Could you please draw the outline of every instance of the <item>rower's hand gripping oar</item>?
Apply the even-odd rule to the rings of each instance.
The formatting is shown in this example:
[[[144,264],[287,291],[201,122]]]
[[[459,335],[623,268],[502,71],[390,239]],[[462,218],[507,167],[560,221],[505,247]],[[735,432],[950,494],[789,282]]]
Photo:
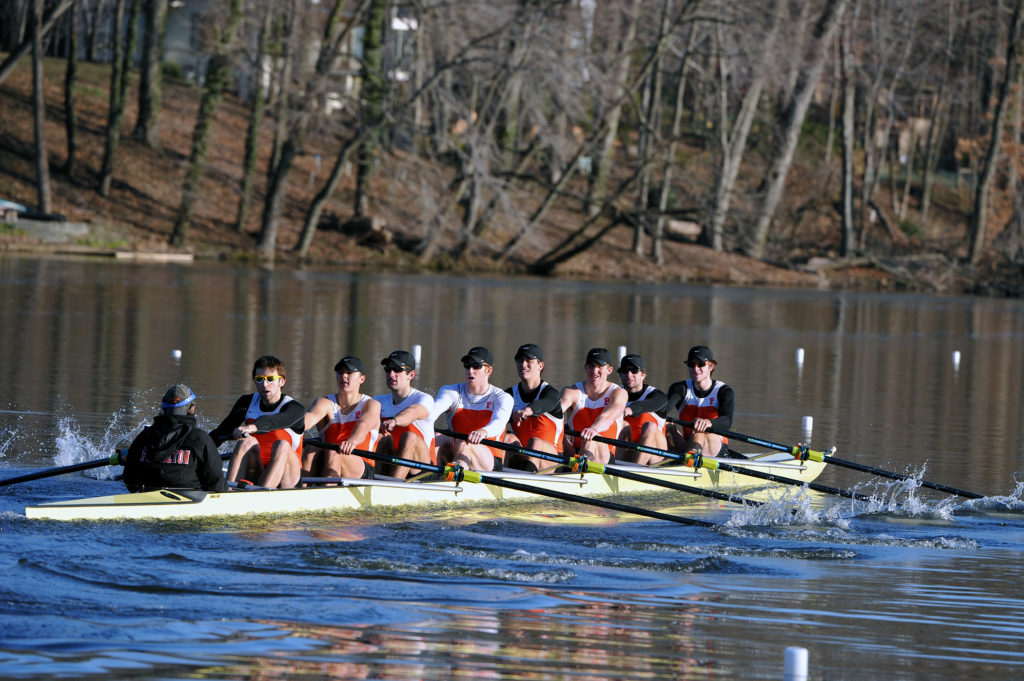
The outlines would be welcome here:
[[[458,483],[463,482],[482,483],[552,498],[584,504],[682,524],[710,527],[716,523],[621,504],[603,499],[595,499],[520,483],[488,475],[453,464],[439,465],[384,455],[365,450],[355,449],[352,453],[358,456],[401,466],[414,468],[439,474],[445,480]],[[339,451],[338,445],[315,439],[307,439],[307,444]]]
[[[759,506],[761,502],[745,499],[743,497],[660,479],[637,473],[609,467],[580,456],[559,455],[489,439],[483,439],[480,444],[507,451],[566,465],[574,472],[584,473],[589,472],[609,475],[669,489],[735,503]],[[447,429],[439,428],[434,431],[450,437],[464,440],[468,439],[468,435]]]
[[[814,450],[803,444],[793,445],[781,444],[739,433],[710,429],[710,432],[732,439],[790,454],[801,461],[809,460],[838,466],[900,481],[913,480],[923,487],[967,498],[983,498],[983,495],[937,483],[916,479],[911,476],[882,469],[839,458],[834,456],[835,446],[824,452]],[[693,423],[669,417],[667,421],[686,427],[692,427]]]
[[[640,446],[628,441],[598,436],[594,436],[594,440],[618,447],[637,450],[681,461],[687,466],[691,466],[695,469],[704,468],[711,470],[720,470],[779,483],[797,486],[806,486],[810,489],[821,492],[866,502],[872,501],[870,497],[847,490],[799,480],[729,464],[719,460],[703,457],[700,453],[690,452],[683,454],[655,448]],[[565,433],[574,437],[580,437],[582,433],[566,428]]]

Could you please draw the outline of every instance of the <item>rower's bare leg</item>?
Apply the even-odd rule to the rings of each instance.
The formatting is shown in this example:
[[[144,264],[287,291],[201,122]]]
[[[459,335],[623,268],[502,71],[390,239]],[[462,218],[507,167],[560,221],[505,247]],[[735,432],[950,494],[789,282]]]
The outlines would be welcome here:
[[[592,440],[585,443],[579,454],[596,463],[606,464],[610,462],[612,457],[612,453],[608,445],[602,442],[597,442]]]
[[[340,477],[360,479],[365,471],[365,463],[361,457],[354,455],[330,451],[325,458],[322,473],[324,477]]]
[[[272,489],[291,489],[297,485],[301,476],[301,463],[290,443],[284,440],[277,440],[273,446],[271,460],[260,481],[259,485]]]
[[[719,452],[723,449],[723,445],[721,436],[717,434],[708,432],[693,432],[692,442],[701,446],[701,453],[705,456],[714,457],[719,456]]]
[[[402,436],[399,443],[397,455],[400,458],[427,464],[432,464],[429,449],[423,439],[418,435],[412,432],[405,432]],[[394,473],[394,477],[404,480],[409,477],[411,471],[414,474],[419,473],[420,469],[413,470],[410,466],[396,466]]]
[[[554,445],[547,441],[536,437],[530,439],[527,445],[527,448],[548,453],[554,455],[559,455]],[[527,457],[527,460],[535,466],[538,472],[547,469],[553,470],[554,463],[546,460],[535,457]]]
[[[660,428],[653,423],[645,423],[642,430],[638,444],[653,449],[660,449],[664,450],[668,449],[667,438]],[[641,451],[637,453],[636,462],[641,465],[654,465],[664,461],[664,457]]]
[[[236,482],[243,477],[248,480],[258,479],[262,472],[262,463],[260,459],[260,450],[258,441],[251,437],[246,437],[238,441],[230,460],[226,480],[230,482]]]
[[[495,463],[494,461],[495,457],[489,448],[484,445],[476,445],[463,441],[455,442],[453,462],[471,470],[486,471],[493,471]]]

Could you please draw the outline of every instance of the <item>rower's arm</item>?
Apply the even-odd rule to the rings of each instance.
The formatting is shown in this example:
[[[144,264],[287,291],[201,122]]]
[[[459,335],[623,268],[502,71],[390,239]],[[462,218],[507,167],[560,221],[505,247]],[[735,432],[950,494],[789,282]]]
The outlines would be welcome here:
[[[607,429],[621,417],[625,408],[628,398],[628,392],[618,386],[613,392],[608,404],[607,404],[593,424],[590,426],[594,431],[601,432]]]

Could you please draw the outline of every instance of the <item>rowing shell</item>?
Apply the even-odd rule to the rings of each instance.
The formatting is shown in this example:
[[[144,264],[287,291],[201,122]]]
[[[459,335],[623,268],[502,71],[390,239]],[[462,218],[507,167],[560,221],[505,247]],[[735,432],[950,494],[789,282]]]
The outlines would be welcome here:
[[[282,490],[236,490],[220,493],[186,490],[163,490],[113,495],[47,503],[26,507],[27,518],[61,520],[156,519],[290,513],[428,504],[461,504],[537,497],[532,493],[486,484],[435,482],[407,482],[390,479],[361,480],[342,479],[339,485],[327,487],[311,487]],[[542,475],[507,471],[488,475],[527,483],[534,487],[593,497],[660,489],[648,484],[611,475],[594,473]],[[765,481],[725,471],[676,467],[656,468],[615,464],[619,468],[642,473],[646,476],[701,488],[731,491],[765,487]],[[823,470],[824,462],[795,462],[790,455],[771,453],[749,460],[728,460],[738,466],[745,462],[758,470],[805,482],[812,482]]]

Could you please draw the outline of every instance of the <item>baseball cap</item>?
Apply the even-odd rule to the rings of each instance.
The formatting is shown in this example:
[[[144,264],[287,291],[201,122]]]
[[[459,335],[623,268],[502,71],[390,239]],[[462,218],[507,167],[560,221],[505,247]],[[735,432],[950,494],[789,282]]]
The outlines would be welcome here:
[[[687,358],[687,362],[688,362],[694,359],[706,362],[715,362],[713,354],[710,348],[704,345],[699,345],[691,348],[688,353]]]
[[[522,358],[531,359],[543,360],[542,350],[536,344],[528,343],[519,347],[514,355],[514,359],[518,361]]]
[[[587,354],[585,364],[606,365],[612,366],[613,362],[612,355],[608,349],[599,347],[590,349]]]
[[[196,398],[195,394],[186,384],[176,384],[168,389],[164,395],[161,402],[161,406],[165,413],[176,415],[187,415],[189,406]]]
[[[352,356],[345,356],[338,361],[334,367],[334,372],[359,372],[366,375],[367,371],[365,365],[358,357]]]
[[[381,361],[381,365],[387,368],[393,368],[399,370],[415,370],[416,366],[416,362],[414,357],[410,352],[402,350],[396,350],[391,353]]]
[[[629,369],[645,371],[645,365],[642,357],[638,354],[634,354],[627,354],[622,357],[618,370],[620,373]]]
[[[478,346],[474,346],[462,357],[461,362],[464,364],[485,364],[493,366],[494,362],[492,353],[486,347]]]

